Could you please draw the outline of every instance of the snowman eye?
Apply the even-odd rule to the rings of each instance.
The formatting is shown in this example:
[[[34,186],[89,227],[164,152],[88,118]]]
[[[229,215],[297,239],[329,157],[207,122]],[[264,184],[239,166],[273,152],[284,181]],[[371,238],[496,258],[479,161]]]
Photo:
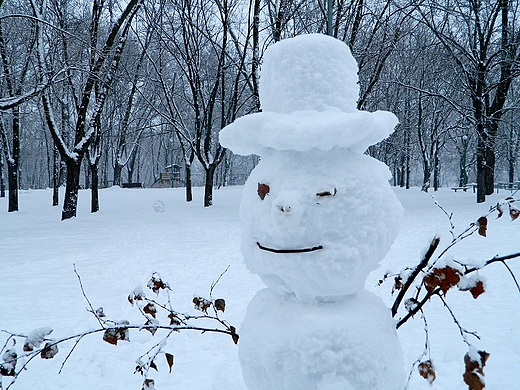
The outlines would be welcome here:
[[[334,187],[333,191],[325,191],[316,193],[316,196],[320,197],[329,196],[335,196],[337,192],[337,189],[335,188]]]
[[[269,195],[270,188],[268,185],[264,184],[258,183],[258,187],[257,192],[262,201],[265,197],[268,193]]]

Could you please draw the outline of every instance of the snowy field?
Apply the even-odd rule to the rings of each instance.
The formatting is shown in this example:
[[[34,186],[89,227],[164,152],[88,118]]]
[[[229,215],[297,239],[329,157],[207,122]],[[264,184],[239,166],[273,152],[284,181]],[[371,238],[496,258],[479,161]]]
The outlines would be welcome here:
[[[210,286],[229,265],[228,270],[213,290],[213,297],[226,298],[227,307],[223,317],[238,329],[245,315],[247,304],[263,285],[259,278],[248,273],[243,264],[239,248],[240,226],[238,211],[242,187],[233,187],[215,191],[213,208],[202,208],[202,189],[195,189],[195,201],[190,204],[184,203],[184,189],[107,189],[100,192],[101,211],[93,216],[89,212],[89,192],[80,192],[78,218],[60,222],[61,209],[50,207],[52,191],[22,191],[20,195],[20,212],[8,214],[6,197],[0,200],[0,329],[23,334],[44,326],[53,327],[52,337],[59,338],[96,328],[97,320],[89,313],[73,268],[74,263],[83,281],[84,289],[94,307],[102,306],[108,317],[138,322],[142,318],[127,301],[128,294],[138,285],[145,287],[152,273],[157,271],[172,287],[171,300],[175,310],[194,314],[192,300],[194,295],[209,296]],[[491,353],[485,369],[486,389],[518,390],[520,381],[520,295],[506,268],[496,263],[481,272],[487,278],[487,291],[475,301],[470,294],[449,291],[447,300],[462,326],[479,334],[481,341],[475,340],[476,347]],[[100,334],[89,336],[81,341],[58,375],[61,365],[73,343],[65,344],[53,360],[34,359],[12,389],[41,390],[67,389],[82,390],[113,390],[142,389],[142,377],[134,372],[135,360],[161,339],[160,331],[153,339],[147,331],[130,331],[130,343],[120,342],[117,347],[103,342]],[[246,390],[241,376],[236,347],[228,335],[184,331],[171,337],[165,350],[175,355],[175,366],[170,374],[165,359],[158,360],[158,372],[151,372],[157,389],[196,390]],[[441,246],[450,242],[449,221],[429,196],[416,189],[407,191],[398,188],[396,192],[405,209],[405,216],[398,238],[379,269],[371,273],[365,287],[381,296],[391,306],[391,281],[377,288],[377,280],[388,270],[396,271],[416,263],[435,234],[441,235]],[[437,299],[426,305],[432,359],[436,365],[437,379],[431,387],[415,372],[408,389],[458,390],[467,389],[462,380],[464,369],[463,357],[467,350],[451,317]],[[473,235],[454,247],[451,253],[458,260],[483,260],[520,251],[520,221],[512,222],[505,216],[497,220],[490,218],[487,238]],[[434,196],[446,210],[454,213],[455,230],[459,232],[509,193],[494,194],[485,204],[476,205],[474,194],[442,189]],[[424,343],[423,323],[417,318],[398,330],[408,369],[422,352]],[[509,263],[513,271],[520,277],[520,258]],[[164,212],[155,212],[153,205],[158,199],[164,203]],[[7,335],[0,332],[0,345],[4,344]],[[9,383],[9,378],[3,378],[4,389]]]

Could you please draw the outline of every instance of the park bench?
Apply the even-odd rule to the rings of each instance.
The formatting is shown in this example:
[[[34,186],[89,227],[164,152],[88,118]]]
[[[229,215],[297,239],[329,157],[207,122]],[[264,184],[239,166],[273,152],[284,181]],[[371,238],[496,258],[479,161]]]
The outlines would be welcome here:
[[[465,192],[471,187],[466,186],[462,186],[464,187],[451,187],[451,191],[452,190],[456,192],[459,190],[461,190]]]
[[[142,183],[122,183],[122,188],[143,188],[143,187]]]

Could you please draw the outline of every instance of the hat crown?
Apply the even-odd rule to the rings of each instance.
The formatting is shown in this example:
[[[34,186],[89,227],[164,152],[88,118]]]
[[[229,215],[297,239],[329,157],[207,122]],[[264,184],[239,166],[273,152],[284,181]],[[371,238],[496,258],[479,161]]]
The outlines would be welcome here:
[[[311,34],[293,38],[279,42],[271,47],[265,53],[260,77],[259,92],[262,110],[285,114],[306,110],[324,111],[335,108],[347,113],[356,111],[356,104],[359,94],[357,64],[346,44],[334,38],[320,34]]]

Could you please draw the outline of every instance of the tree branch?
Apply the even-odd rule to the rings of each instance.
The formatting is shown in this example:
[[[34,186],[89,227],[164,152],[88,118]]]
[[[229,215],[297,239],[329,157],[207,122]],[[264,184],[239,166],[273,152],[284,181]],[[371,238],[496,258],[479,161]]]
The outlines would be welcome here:
[[[431,258],[438,246],[440,242],[440,237],[435,237],[432,241],[424,257],[418,265],[414,269],[407,279],[404,285],[397,296],[392,307],[392,315],[394,318],[404,297],[416,278],[423,270],[428,264]]]

